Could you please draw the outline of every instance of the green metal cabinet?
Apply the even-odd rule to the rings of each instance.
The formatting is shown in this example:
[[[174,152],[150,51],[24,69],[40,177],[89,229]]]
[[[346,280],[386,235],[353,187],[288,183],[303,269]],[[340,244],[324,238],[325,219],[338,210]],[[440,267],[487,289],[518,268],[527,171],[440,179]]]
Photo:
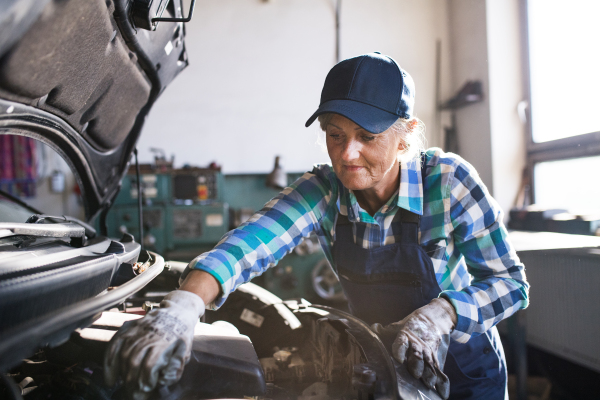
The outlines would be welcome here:
[[[222,174],[218,171],[203,169],[182,169],[167,173],[141,173],[144,232],[143,247],[167,256],[183,247],[192,254],[197,249],[216,244],[229,228],[229,206],[221,201],[223,180]],[[119,237],[125,232],[130,233],[139,241],[138,197],[137,176],[129,174],[124,177],[121,189],[107,217],[108,233],[110,237]],[[210,197],[207,201],[177,200],[174,187],[175,179],[188,179],[191,178],[192,192],[202,185],[208,190]]]
[[[155,251],[164,255],[181,247],[187,247],[213,245],[228,231],[229,221],[229,209],[227,203],[218,203],[207,205],[196,204],[188,205],[156,204],[143,207],[144,233],[144,248]],[[114,205],[108,215],[107,221],[109,237],[119,237],[125,232],[129,233],[139,240],[139,223],[137,206],[125,205]]]
[[[144,234],[144,247],[149,250],[155,251],[162,255],[167,249],[167,244],[165,230],[167,225],[165,208],[160,205],[143,207]],[[120,237],[125,232],[132,235],[139,241],[139,225],[138,210],[137,206],[129,205],[115,205],[108,214],[107,219],[108,233],[109,237]]]
[[[227,203],[217,203],[205,205],[198,204],[188,205],[168,205],[166,209],[167,225],[166,232],[168,232],[167,243],[169,250],[173,250],[180,246],[216,244],[228,230],[229,224],[229,209]]]
[[[280,192],[265,186],[267,174],[246,174],[224,175],[216,173],[210,181],[211,201],[205,202],[182,201],[176,200],[173,187],[175,178],[188,174],[188,170],[180,170],[173,173],[163,174],[145,174],[141,175],[144,208],[144,247],[155,251],[171,260],[188,262],[196,256],[211,249],[234,224],[242,222]],[[335,290],[334,298],[339,299],[340,288],[335,276],[331,277],[331,273],[323,253],[315,240],[311,251],[295,251],[285,256],[278,264],[253,281],[284,299],[304,297],[309,300],[327,304],[337,301],[327,295],[327,290]],[[135,175],[127,175],[123,181],[121,190],[107,218],[109,236],[120,237],[124,231],[132,234],[139,240],[138,228],[137,189]],[[313,283],[320,279],[324,284],[325,291],[320,290],[322,297],[315,291]],[[302,173],[288,174],[288,182],[291,183],[302,175]],[[204,170],[195,170],[199,174],[212,172]],[[230,216],[234,216],[234,220],[230,220]]]
[[[171,174],[141,174],[142,188],[142,194],[144,202],[157,203],[167,203],[171,201]],[[137,185],[136,184],[137,180],[135,175],[126,175],[122,181],[122,185],[120,191],[115,200],[114,205],[137,205],[138,199]]]

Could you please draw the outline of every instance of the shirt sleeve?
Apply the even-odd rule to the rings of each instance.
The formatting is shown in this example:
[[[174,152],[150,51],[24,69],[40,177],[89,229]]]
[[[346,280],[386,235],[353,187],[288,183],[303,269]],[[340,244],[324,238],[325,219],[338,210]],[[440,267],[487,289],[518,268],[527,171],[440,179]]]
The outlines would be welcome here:
[[[242,284],[261,274],[267,269],[273,266],[312,232],[317,232],[320,228],[320,222],[331,198],[331,188],[327,179],[323,179],[316,166],[312,173],[308,172],[272,199],[259,211],[237,228],[226,233],[213,250],[200,255],[190,262],[181,279],[185,278],[190,269],[204,270],[214,276],[220,284],[222,296],[207,307],[214,309],[220,307],[225,301],[229,294]]]
[[[449,227],[452,231],[454,246],[453,252],[459,257],[464,256],[468,271],[472,278],[470,285],[460,291],[452,290],[443,291],[440,296],[445,297],[454,305],[458,316],[457,324],[451,337],[460,342],[465,343],[473,336],[482,334],[503,319],[510,316],[520,309],[527,308],[529,284],[526,279],[525,270],[509,240],[507,231],[503,223],[503,213],[496,201],[492,197],[472,166],[462,160],[455,169],[454,178],[450,180],[450,218]]]

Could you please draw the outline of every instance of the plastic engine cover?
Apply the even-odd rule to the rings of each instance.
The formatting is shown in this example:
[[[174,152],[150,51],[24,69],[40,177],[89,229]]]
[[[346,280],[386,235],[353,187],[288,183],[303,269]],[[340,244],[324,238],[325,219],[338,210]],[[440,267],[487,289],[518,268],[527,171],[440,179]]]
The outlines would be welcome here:
[[[198,322],[195,327],[193,349],[190,360],[186,366],[180,381],[168,387],[161,387],[154,391],[149,400],[183,400],[231,397],[238,398],[265,395],[266,385],[263,371],[251,340],[247,336],[240,334],[236,327],[226,321],[217,321],[212,324]],[[98,354],[96,361],[101,364],[108,342],[120,327],[127,321],[139,319],[140,315],[116,312],[103,312],[101,317],[89,327],[78,331],[78,344],[83,347],[86,355]]]
[[[266,385],[263,371],[252,343],[247,336],[239,334],[235,326],[223,321],[218,321],[213,325],[198,323],[195,330],[195,336],[191,358],[185,369],[181,379],[176,385],[159,389],[152,400],[199,399],[222,397],[243,397],[264,395],[266,391]]]

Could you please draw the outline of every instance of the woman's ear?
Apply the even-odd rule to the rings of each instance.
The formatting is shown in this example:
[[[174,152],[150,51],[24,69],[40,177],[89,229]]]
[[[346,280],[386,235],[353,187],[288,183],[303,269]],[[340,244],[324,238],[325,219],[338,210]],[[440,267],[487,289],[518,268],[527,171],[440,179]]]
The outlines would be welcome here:
[[[399,142],[398,146],[398,150],[404,152],[407,148],[408,146],[402,138]]]

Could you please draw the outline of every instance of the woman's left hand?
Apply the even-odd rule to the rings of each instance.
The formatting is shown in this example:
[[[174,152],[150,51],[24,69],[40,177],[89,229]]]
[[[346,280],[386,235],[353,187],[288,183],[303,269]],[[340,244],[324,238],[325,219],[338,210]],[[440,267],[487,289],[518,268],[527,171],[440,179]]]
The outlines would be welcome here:
[[[400,363],[406,362],[407,369],[414,377],[423,381],[425,385],[439,393],[445,399],[449,398],[450,386],[448,377],[442,372],[450,340],[450,334],[456,324],[457,316],[453,306],[446,299],[438,298],[433,300],[428,304],[416,310],[400,321],[384,327],[376,323],[371,328],[380,336],[392,333],[396,335],[392,348],[392,356]]]

